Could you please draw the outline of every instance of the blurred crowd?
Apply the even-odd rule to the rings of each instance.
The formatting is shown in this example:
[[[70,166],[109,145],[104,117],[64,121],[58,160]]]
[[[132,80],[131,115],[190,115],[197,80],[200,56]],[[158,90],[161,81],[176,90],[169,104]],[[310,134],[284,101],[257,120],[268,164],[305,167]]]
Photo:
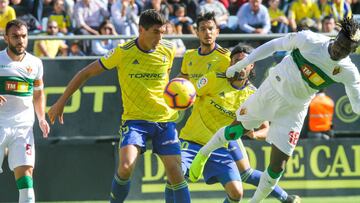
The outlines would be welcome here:
[[[256,33],[260,34],[273,33],[285,33],[308,29],[318,32],[322,32],[334,34],[338,32],[336,23],[348,16],[360,14],[360,0],[0,0],[0,33],[4,31],[6,23],[12,19],[19,18],[27,22],[31,34],[60,36],[69,35],[124,35],[129,36],[138,35],[137,27],[140,13],[147,9],[154,9],[160,11],[169,21],[167,28],[167,34],[179,35],[184,34],[196,34],[196,17],[199,13],[213,11],[216,15],[216,20],[221,33]],[[122,40],[107,40],[76,41],[50,40],[39,40],[34,43],[33,51],[36,56],[44,56],[48,57],[65,56],[103,55]],[[177,54],[181,56],[185,50],[184,42],[178,39],[174,41],[179,50]]]

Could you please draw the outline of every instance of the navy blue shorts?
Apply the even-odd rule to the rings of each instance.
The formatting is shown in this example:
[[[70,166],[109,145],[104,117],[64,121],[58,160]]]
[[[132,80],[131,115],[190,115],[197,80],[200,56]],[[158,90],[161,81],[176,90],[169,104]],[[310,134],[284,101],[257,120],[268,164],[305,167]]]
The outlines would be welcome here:
[[[180,144],[176,128],[176,124],[173,122],[167,122],[163,123],[157,122],[153,122],[142,120],[130,120],[124,122],[120,129],[121,140],[119,144],[120,148],[127,145],[135,145],[141,147],[141,153],[144,153],[146,150],[146,140],[152,140],[153,153],[160,155],[181,155]]]
[[[219,182],[224,186],[231,181],[241,181],[240,175],[236,165],[228,150],[225,148],[219,148],[212,153],[205,166],[203,174],[205,182],[208,184],[213,184]],[[188,173],[191,163],[202,146],[202,145],[187,141],[181,139],[181,145],[182,147],[181,151],[182,167],[183,174],[188,178],[189,174]]]
[[[237,140],[233,140],[235,141],[230,141],[228,147],[228,149],[231,155],[234,160],[235,161],[242,160],[244,156],[243,157],[243,153],[239,145]]]

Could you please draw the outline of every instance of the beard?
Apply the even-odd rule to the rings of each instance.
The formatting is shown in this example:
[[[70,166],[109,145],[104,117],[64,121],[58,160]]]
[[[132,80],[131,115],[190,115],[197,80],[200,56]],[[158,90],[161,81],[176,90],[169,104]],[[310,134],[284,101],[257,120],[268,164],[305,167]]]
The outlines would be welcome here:
[[[25,48],[24,51],[18,51],[15,46],[9,45],[8,47],[12,53],[13,52],[15,55],[19,56],[25,53]]]

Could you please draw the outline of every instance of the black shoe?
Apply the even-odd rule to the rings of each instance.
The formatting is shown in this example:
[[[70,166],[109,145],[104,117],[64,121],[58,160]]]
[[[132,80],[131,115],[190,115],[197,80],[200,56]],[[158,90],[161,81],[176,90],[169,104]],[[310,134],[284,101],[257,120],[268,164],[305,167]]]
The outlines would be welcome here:
[[[301,203],[301,198],[297,195],[288,195],[287,199],[284,201],[282,202],[285,203]]]

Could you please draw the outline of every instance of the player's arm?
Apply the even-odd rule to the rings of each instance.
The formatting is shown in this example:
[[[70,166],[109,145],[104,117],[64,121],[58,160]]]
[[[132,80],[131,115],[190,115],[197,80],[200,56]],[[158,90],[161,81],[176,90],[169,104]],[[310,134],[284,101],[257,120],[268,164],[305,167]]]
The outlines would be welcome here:
[[[248,65],[253,63],[259,60],[261,60],[272,55],[274,52],[279,51],[290,51],[298,47],[302,46],[302,45],[306,39],[306,32],[300,32],[298,33],[290,33],[283,37],[278,38],[270,41],[258,47],[254,50],[247,57],[242,60],[231,66],[227,69],[226,75],[228,78],[232,78],[234,76],[235,72],[239,72],[243,69]]]
[[[94,62],[90,64],[78,72],[69,83],[63,94],[50,109],[48,113],[48,114],[51,124],[54,124],[56,118],[58,117],[60,123],[63,124],[63,112],[65,104],[75,91],[77,90],[89,79],[100,74],[106,70],[102,67],[102,66],[99,61],[94,61]]]
[[[346,77],[345,76],[342,82],[344,84],[346,93],[350,101],[352,109],[356,114],[360,114],[360,75],[356,67],[354,67],[352,72]]]
[[[33,99],[34,109],[37,116],[38,121],[39,125],[40,128],[43,133],[43,137],[46,138],[47,138],[50,131],[50,129],[49,125],[46,120],[45,113],[46,100],[45,97],[43,86],[43,80],[41,79],[39,79],[34,81],[34,86]]]
[[[7,101],[5,97],[0,95],[0,106],[1,106]]]
[[[244,135],[246,135],[251,138],[253,139],[260,140],[265,140],[267,136],[269,129],[269,122],[267,121],[263,122],[262,124],[257,130],[253,131],[254,130],[249,131]]]

